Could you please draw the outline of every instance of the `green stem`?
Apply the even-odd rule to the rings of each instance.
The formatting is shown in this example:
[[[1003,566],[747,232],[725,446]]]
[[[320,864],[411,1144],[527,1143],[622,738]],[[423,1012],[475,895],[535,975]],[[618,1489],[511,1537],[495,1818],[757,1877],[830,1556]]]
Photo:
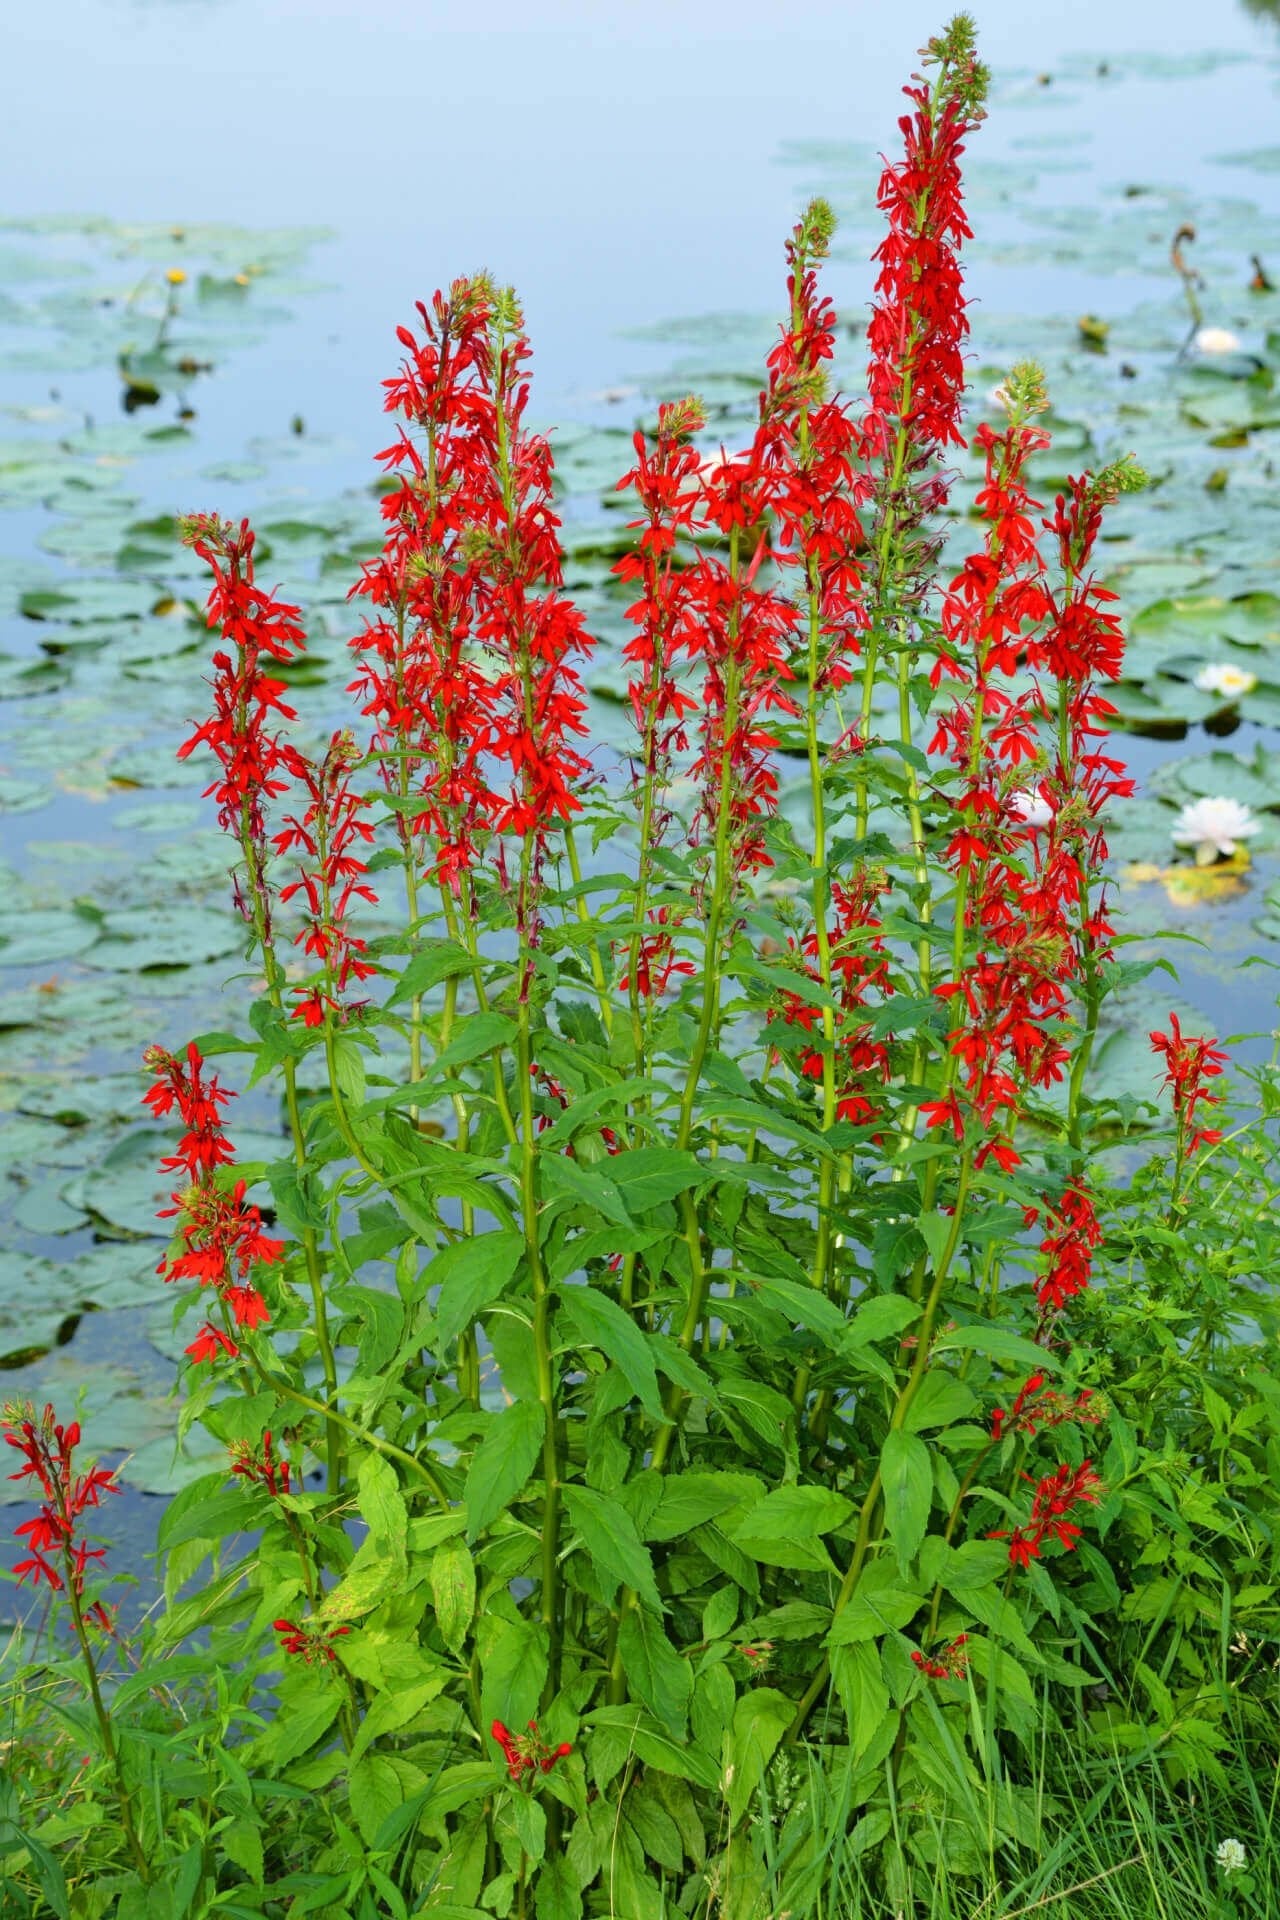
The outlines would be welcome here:
[[[901,1431],[928,1366],[933,1330],[947,1277],[960,1240],[971,1171],[971,1157],[966,1150],[961,1159],[951,1227],[940,1256],[920,1326],[913,1365],[899,1393],[890,1422],[890,1431]],[[877,1468],[860,1511],[853,1552],[833,1608],[833,1623],[852,1597],[871,1546],[873,1526],[882,1491],[881,1472]],[[798,1705],[787,1733],[789,1743],[797,1738],[828,1681],[830,1673],[829,1661],[825,1658]]]

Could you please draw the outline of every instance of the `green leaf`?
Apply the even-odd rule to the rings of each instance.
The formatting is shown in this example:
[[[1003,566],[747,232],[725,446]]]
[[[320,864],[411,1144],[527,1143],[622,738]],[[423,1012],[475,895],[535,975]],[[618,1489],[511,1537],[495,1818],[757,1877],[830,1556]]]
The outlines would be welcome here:
[[[690,1152],[654,1146],[629,1149],[610,1157],[609,1168],[631,1215],[645,1212],[696,1186],[705,1185],[716,1177],[714,1167],[700,1163]]]
[[[445,1644],[452,1653],[457,1654],[465,1639],[475,1610],[476,1590],[476,1572],[473,1557],[465,1542],[456,1537],[445,1541],[432,1557],[430,1580],[437,1621]]]
[[[453,1039],[437,1058],[435,1064],[437,1073],[469,1063],[501,1048],[511,1047],[517,1034],[516,1022],[507,1015],[486,1012],[472,1014],[458,1022]]]
[[[546,1417],[541,1404],[535,1401],[517,1401],[492,1418],[485,1436],[473,1455],[466,1483],[465,1496],[468,1516],[467,1539],[475,1540],[524,1487],[541,1452],[546,1431]]]
[[[546,1841],[546,1813],[540,1801],[520,1792],[509,1795],[506,1810],[510,1816],[522,1850],[533,1864],[539,1862],[545,1853]]]
[[[741,1819],[795,1713],[795,1702],[775,1689],[756,1687],[740,1698],[735,1709],[732,1734],[732,1776],[727,1795],[729,1811],[734,1820]]]
[[[367,1846],[371,1846],[383,1821],[403,1801],[403,1789],[399,1774],[387,1756],[366,1754],[354,1763],[349,1772],[349,1791],[351,1808],[361,1835]]]
[[[934,1342],[934,1354],[950,1351],[976,1351],[993,1358],[1007,1361],[1029,1373],[1036,1371],[1060,1372],[1064,1362],[1045,1348],[1009,1330],[985,1324],[978,1324],[949,1329],[940,1334]]]
[[[630,1607],[624,1612],[619,1631],[619,1647],[630,1691],[676,1739],[684,1739],[692,1684],[692,1673],[689,1662],[679,1656],[667,1638],[660,1619],[643,1608]]]
[[[831,1571],[834,1565],[820,1537],[842,1525],[853,1511],[852,1503],[843,1496],[820,1486],[787,1485],[775,1489],[725,1531],[731,1540],[754,1559],[766,1565],[786,1568]]]
[[[479,1234],[443,1247],[430,1260],[424,1276],[427,1285],[440,1284],[440,1291],[436,1305],[437,1339],[444,1348],[486,1308],[499,1298],[516,1272],[524,1251],[524,1235],[509,1230]]]
[[[843,1314],[819,1289],[776,1275],[750,1277],[750,1283],[769,1303],[783,1311],[788,1319],[808,1329],[831,1351],[839,1352],[851,1328]]]
[[[588,1717],[587,1724],[611,1738],[619,1738],[621,1746],[620,1763],[630,1752],[644,1765],[676,1776],[708,1789],[718,1788],[720,1781],[719,1768],[698,1746],[673,1739],[634,1704],[598,1709]]]
[[[943,1368],[933,1368],[925,1372],[911,1401],[905,1420],[906,1431],[916,1433],[952,1425],[967,1418],[977,1403],[975,1395],[963,1382]]]
[[[612,1175],[616,1157],[588,1166],[580,1165],[572,1156],[551,1154],[540,1158],[543,1191],[548,1199],[571,1205],[580,1205],[625,1229],[633,1224],[623,1197]]]
[[[892,1428],[886,1437],[881,1456],[881,1474],[886,1526],[903,1572],[918,1551],[926,1530],[932,1495],[932,1468],[928,1449],[918,1436]]]
[[[870,1639],[833,1646],[830,1653],[832,1679],[845,1711],[852,1757],[856,1763],[867,1750],[890,1709],[891,1697],[883,1676],[879,1649]]]
[[[582,1896],[568,1858],[562,1854],[542,1864],[535,1885],[535,1920],[582,1920]]]
[[[361,1460],[357,1473],[358,1506],[373,1538],[399,1566],[404,1566],[407,1549],[407,1510],[394,1467],[381,1453],[370,1452]]]
[[[681,1539],[695,1528],[746,1502],[755,1503],[760,1497],[761,1483],[752,1476],[744,1474],[691,1471],[664,1476],[660,1502],[644,1530],[646,1539],[663,1541]]]
[[[603,1596],[610,1598],[620,1583],[633,1589],[647,1607],[660,1614],[664,1611],[656,1584],[650,1555],[641,1541],[631,1516],[618,1500],[585,1487],[566,1487],[563,1498],[571,1521],[580,1536],[599,1579]]]
[[[471,972],[475,963],[465,949],[454,942],[436,939],[421,942],[399,975],[386,1003],[388,1007],[404,1000],[420,997],[448,978]]]
[[[597,1347],[617,1365],[649,1416],[657,1422],[665,1423],[665,1415],[658,1386],[655,1362],[646,1338],[628,1313],[601,1290],[590,1286],[566,1285],[560,1291],[561,1311],[572,1323],[583,1345]]]
[[[922,1306],[902,1295],[884,1294],[860,1298],[849,1324],[846,1337],[850,1347],[870,1344],[901,1333],[922,1314]]]
[[[879,1559],[864,1566],[850,1599],[833,1620],[828,1639],[830,1649],[880,1638],[887,1633],[904,1628],[923,1604],[923,1595],[901,1585],[896,1569],[889,1559]]]

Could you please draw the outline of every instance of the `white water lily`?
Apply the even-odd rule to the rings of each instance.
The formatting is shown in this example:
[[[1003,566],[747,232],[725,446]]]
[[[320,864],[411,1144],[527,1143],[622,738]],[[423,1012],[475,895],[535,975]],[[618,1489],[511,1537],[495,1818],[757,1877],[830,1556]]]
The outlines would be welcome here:
[[[1183,806],[1172,829],[1172,837],[1175,845],[1194,847],[1196,864],[1202,866],[1211,865],[1219,856],[1230,857],[1237,851],[1237,844],[1260,832],[1260,825],[1248,807],[1231,797],[1217,796],[1200,799]]]
[[[1216,1849],[1216,1859],[1223,1873],[1227,1874],[1244,1869],[1247,1864],[1247,1855],[1243,1844],[1236,1838],[1223,1839]]]
[[[1042,829],[1050,824],[1054,816],[1054,809],[1044,798],[1038,788],[1029,788],[1016,791],[1010,795],[1008,803],[1011,814],[1030,830]]]
[[[1193,344],[1198,352],[1208,355],[1224,355],[1240,352],[1242,343],[1236,335],[1226,328],[1208,326],[1199,328],[1194,335]]]
[[[1194,685],[1200,691],[1236,699],[1254,690],[1259,682],[1256,675],[1233,665],[1222,663],[1205,665],[1195,676]]]

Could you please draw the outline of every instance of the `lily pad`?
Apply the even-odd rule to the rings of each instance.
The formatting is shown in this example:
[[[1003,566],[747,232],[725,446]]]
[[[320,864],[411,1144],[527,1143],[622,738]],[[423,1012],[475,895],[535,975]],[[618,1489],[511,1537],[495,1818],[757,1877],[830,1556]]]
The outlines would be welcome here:
[[[94,968],[122,972],[133,972],[184,967],[243,951],[246,933],[230,912],[177,905],[165,907],[124,909],[104,916],[104,935],[87,960]]]
[[[0,921],[0,967],[39,966],[85,953],[100,938],[101,926],[98,918],[60,909],[7,913]]]

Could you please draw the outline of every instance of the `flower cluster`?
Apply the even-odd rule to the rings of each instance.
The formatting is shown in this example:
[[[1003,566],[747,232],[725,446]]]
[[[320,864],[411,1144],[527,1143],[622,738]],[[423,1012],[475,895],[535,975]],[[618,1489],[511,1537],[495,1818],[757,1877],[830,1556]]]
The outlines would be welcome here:
[[[1089,1405],[1095,1396],[1087,1387],[1071,1398],[1047,1384],[1045,1373],[1037,1371],[1024,1384],[1015,1398],[1010,1412],[998,1407],[992,1414],[991,1431],[994,1442],[1016,1433],[1032,1438],[1039,1431],[1074,1423],[1097,1424],[1103,1416]]]
[[[1172,1090],[1173,1107],[1179,1140],[1179,1158],[1189,1158],[1203,1144],[1215,1144],[1222,1138],[1221,1130],[1196,1126],[1196,1111],[1202,1105],[1217,1105],[1220,1097],[1208,1091],[1205,1081],[1220,1075],[1229,1055],[1206,1038],[1183,1034],[1176,1013],[1169,1013],[1170,1033],[1154,1031],[1150,1034],[1151,1047],[1164,1058],[1166,1071],[1162,1085]]]
[[[913,109],[898,121],[904,140],[904,158],[884,168],[876,200],[890,227],[874,256],[879,268],[873,317],[868,329],[870,409],[863,430],[868,441],[887,450],[890,434],[898,429],[920,454],[964,444],[959,422],[964,382],[962,347],[968,330],[959,251],[971,234],[963,206],[959,163],[967,134],[981,122],[988,75],[975,56],[972,23],[962,14],[924,49],[924,65],[939,68],[932,84],[919,75],[903,90]]]
[[[962,1633],[937,1653],[932,1655],[912,1650],[911,1661],[930,1679],[964,1679],[968,1672],[968,1657],[963,1650],[968,1641],[968,1634]]]
[[[250,900],[237,893],[237,902],[248,919],[258,918],[264,938],[270,931],[270,897],[267,883],[264,802],[284,793],[302,768],[299,755],[269,727],[272,714],[291,721],[297,715],[282,699],[286,685],[263,670],[263,661],[288,662],[305,646],[299,609],[256,586],[254,575],[255,536],[246,520],[237,527],[215,515],[200,514],[181,520],[182,539],[211,567],[214,584],[206,607],[209,626],[219,628],[232,651],[212,654],[214,713],[179,747],[178,758],[187,758],[199,744],[209,747],[221,764],[222,778],[205,791],[217,798],[220,824],[240,841],[247,863]]]
[[[212,1075],[206,1082],[203,1059],[193,1042],[182,1060],[158,1046],[148,1047],[142,1065],[156,1077],[143,1099],[157,1119],[177,1109],[186,1131],[176,1152],[160,1163],[166,1172],[185,1172],[189,1183],[172,1194],[173,1206],[160,1212],[159,1218],[177,1218],[180,1250],[163,1259],[156,1270],[166,1281],[190,1279],[215,1290],[227,1320],[250,1330],[268,1323],[270,1317],[264,1298],[252,1279],[254,1267],[278,1264],[284,1258],[284,1242],[264,1234],[260,1210],[245,1201],[246,1184],[242,1178],[229,1186],[217,1184],[217,1169],[233,1165],[234,1153],[222,1129],[219,1109],[231,1096]],[[221,1328],[206,1323],[186,1352],[196,1363],[239,1352],[228,1325]]]
[[[801,570],[807,622],[813,639],[810,672],[814,697],[848,683],[867,622],[862,557],[867,543],[858,510],[870,493],[870,479],[855,463],[859,434],[847,402],[826,392],[825,366],[834,355],[836,314],[831,300],[818,294],[817,263],[827,256],[836,221],[828,203],[818,198],[810,204],[786,245],[791,314],[767,362],[779,395],[792,395],[793,408],[774,407],[769,415],[780,469],[773,500],[779,564]]]
[[[367,868],[355,849],[372,841],[375,828],[363,816],[365,801],[351,790],[351,773],[359,756],[350,731],[337,732],[318,767],[302,760],[299,777],[309,799],[302,816],[288,815],[272,842],[278,854],[297,853],[306,858],[298,879],[280,889],[284,903],[300,893],[306,898],[306,916],[294,942],[321,965],[320,981],[293,990],[299,1002],[292,1015],[309,1027],[322,1026],[327,1017],[347,1012],[340,998],[351,980],[364,981],[377,971],[366,957],[366,943],[348,930],[347,917],[353,896],[376,905],[377,895],[363,878]]]
[[[285,1619],[278,1619],[271,1624],[280,1637],[280,1650],[288,1656],[300,1656],[307,1665],[331,1663],[338,1659],[331,1643],[350,1632],[350,1627],[343,1625],[328,1629],[309,1623],[297,1624]]]
[[[73,1456],[82,1436],[79,1423],[57,1424],[52,1405],[46,1405],[38,1417],[30,1404],[6,1405],[0,1413],[0,1427],[7,1443],[21,1454],[25,1464],[9,1479],[35,1481],[44,1497],[36,1515],[15,1528],[15,1537],[25,1542],[30,1557],[19,1562],[13,1570],[18,1581],[44,1582],[52,1592],[71,1591],[79,1608],[89,1561],[104,1559],[105,1548],[92,1548],[76,1537],[78,1520],[87,1509],[99,1507],[101,1494],[120,1492],[113,1472],[97,1467],[77,1473]],[[112,1619],[100,1601],[83,1609],[83,1617],[111,1633]]]
[[[829,933],[829,962],[837,1001],[835,1043],[836,1118],[865,1126],[881,1116],[881,1095],[891,1073],[889,1043],[875,1036],[866,1016],[893,993],[888,954],[877,907],[888,883],[885,874],[865,867],[855,872],[847,885],[837,882],[831,887],[835,918]],[[799,1068],[806,1078],[823,1081],[822,1010],[798,994],[785,992],[775,1017],[813,1037],[815,1044],[802,1049]],[[806,974],[821,985],[818,935],[812,929],[803,941]]]
[[[553,1749],[539,1738],[536,1721],[530,1720],[526,1734],[513,1734],[501,1720],[494,1719],[491,1730],[492,1736],[502,1751],[510,1779],[518,1784],[527,1772],[550,1773],[558,1761],[569,1756],[572,1751],[571,1743],[563,1742]]]
[[[1069,1464],[1060,1465],[1052,1474],[1042,1477],[1037,1484],[1029,1519],[1011,1532],[993,1532],[989,1538],[1009,1540],[1008,1554],[1010,1565],[1025,1567],[1038,1558],[1045,1538],[1053,1538],[1065,1551],[1073,1551],[1083,1531],[1070,1517],[1081,1504],[1098,1502],[1103,1484],[1087,1459],[1078,1467],[1073,1469]]]
[[[233,1442],[230,1448],[231,1473],[246,1480],[249,1484],[262,1486],[272,1498],[290,1492],[291,1472],[289,1463],[274,1453],[272,1433],[266,1430],[256,1450],[246,1442]]]

